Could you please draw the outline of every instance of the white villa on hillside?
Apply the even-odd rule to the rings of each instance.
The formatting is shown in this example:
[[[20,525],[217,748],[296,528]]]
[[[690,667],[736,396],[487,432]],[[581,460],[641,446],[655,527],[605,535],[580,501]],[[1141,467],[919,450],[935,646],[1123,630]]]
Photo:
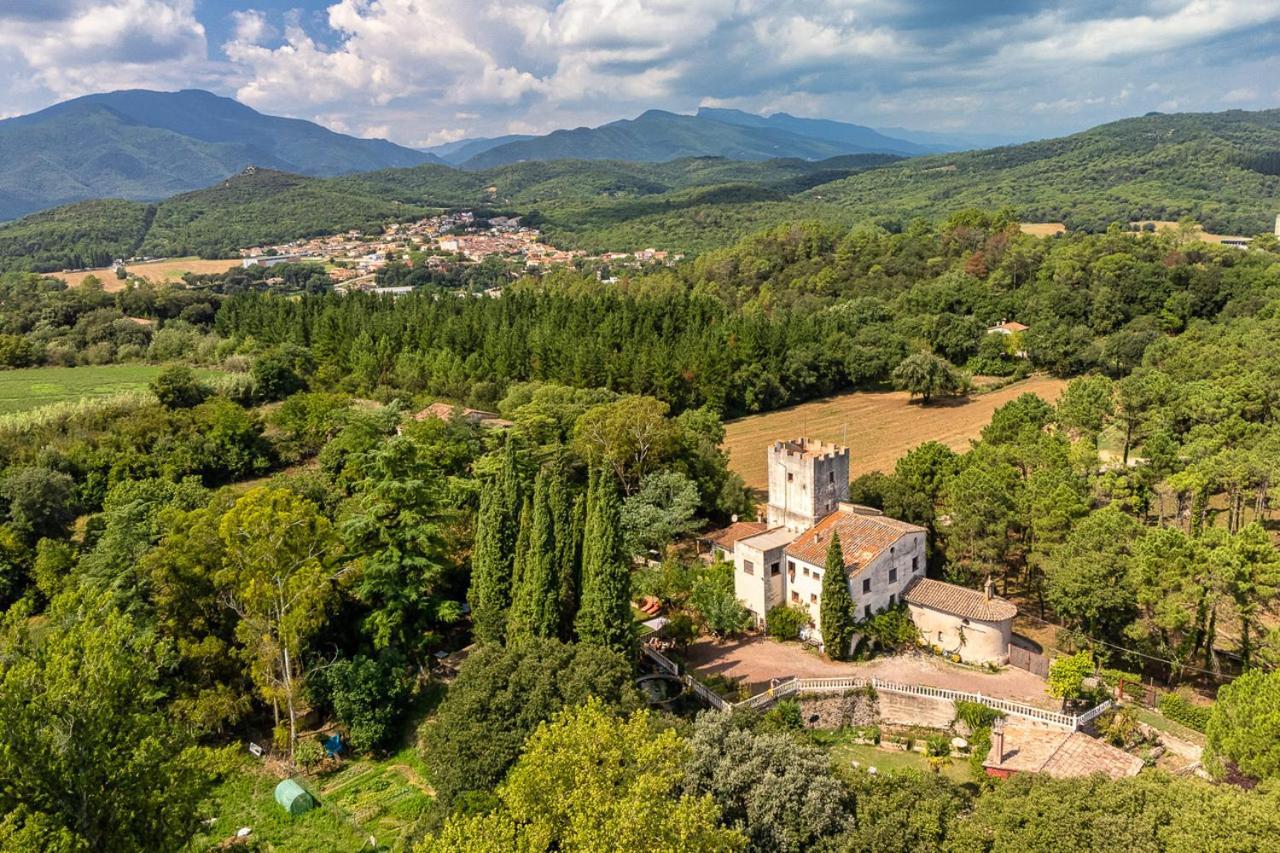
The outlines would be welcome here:
[[[970,662],[1006,661],[1012,620],[1017,611],[1011,603],[982,592],[926,578],[926,529],[885,516],[879,510],[848,503],[849,448],[805,438],[776,442],[768,448],[769,495],[765,522],[739,522],[709,537],[714,552],[734,563],[735,593],[762,627],[770,609],[787,603],[804,608],[820,633],[822,578],[833,533],[839,535],[844,569],[859,620],[884,609],[905,601],[925,640]]]

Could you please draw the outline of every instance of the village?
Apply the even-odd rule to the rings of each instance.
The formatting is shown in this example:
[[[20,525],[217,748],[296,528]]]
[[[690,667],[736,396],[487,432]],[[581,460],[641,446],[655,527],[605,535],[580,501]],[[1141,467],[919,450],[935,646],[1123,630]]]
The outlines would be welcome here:
[[[280,244],[252,246],[241,250],[241,263],[245,268],[304,262],[324,262],[336,289],[342,292],[364,291],[403,292],[412,288],[379,286],[378,272],[395,260],[411,268],[419,265],[438,270],[481,263],[492,257],[510,263],[513,274],[558,266],[595,266],[598,280],[615,281],[612,271],[673,264],[683,259],[682,254],[647,248],[633,252],[611,252],[592,256],[581,250],[563,250],[544,242],[540,230],[523,224],[521,216],[478,216],[472,211],[455,211],[408,223],[392,223],[374,237],[355,229],[339,234],[296,240]]]

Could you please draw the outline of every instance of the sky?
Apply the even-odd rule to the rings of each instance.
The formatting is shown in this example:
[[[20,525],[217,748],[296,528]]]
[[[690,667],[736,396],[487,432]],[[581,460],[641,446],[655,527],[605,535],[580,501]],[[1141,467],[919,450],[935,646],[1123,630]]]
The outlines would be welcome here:
[[[266,112],[313,120],[342,132],[424,147],[462,138],[596,125],[656,108],[688,113],[703,105],[838,119],[878,127],[997,134],[1016,140],[1051,136],[1146,112],[1280,107],[1280,0],[1080,0],[1005,2],[994,0],[327,0],[0,0],[0,117],[26,113],[78,95],[123,88],[205,88]]]

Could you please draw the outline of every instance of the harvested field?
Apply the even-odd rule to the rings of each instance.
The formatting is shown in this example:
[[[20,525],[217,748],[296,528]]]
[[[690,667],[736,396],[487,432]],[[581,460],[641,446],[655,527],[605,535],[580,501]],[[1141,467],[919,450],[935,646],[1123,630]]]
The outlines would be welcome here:
[[[1054,235],[1065,233],[1067,229],[1064,223],[1058,222],[1039,223],[1023,222],[1019,224],[1021,233],[1039,237],[1056,236]]]
[[[128,272],[157,284],[167,281],[178,280],[186,273],[208,274],[221,273],[241,265],[241,259],[206,260],[194,257],[187,257],[127,265]],[[93,275],[101,280],[104,290],[111,292],[123,289],[124,282],[118,279],[112,269],[107,268],[71,272],[53,273],[52,276],[63,279],[70,287],[78,286],[88,275]]]
[[[932,439],[963,451],[989,421],[993,410],[1026,392],[1034,393],[1053,403],[1066,385],[1064,380],[1047,377],[1033,377],[997,390],[965,399],[935,403],[926,407],[910,402],[907,392],[855,392],[726,423],[725,447],[730,457],[730,467],[741,475],[748,486],[758,490],[767,487],[766,448],[772,441],[803,436],[848,444],[851,450],[851,478],[874,471],[892,471],[897,459],[916,446]]]

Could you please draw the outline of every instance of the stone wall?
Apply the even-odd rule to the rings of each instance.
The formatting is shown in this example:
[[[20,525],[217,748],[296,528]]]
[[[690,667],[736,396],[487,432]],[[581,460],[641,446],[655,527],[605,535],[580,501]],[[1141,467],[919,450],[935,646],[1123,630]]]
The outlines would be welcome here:
[[[884,723],[899,726],[918,726],[939,729],[948,729],[955,718],[954,702],[947,699],[877,691],[874,696],[862,690],[841,694],[808,694],[797,697],[805,727],[819,729],[835,729],[843,727],[858,727]]]

